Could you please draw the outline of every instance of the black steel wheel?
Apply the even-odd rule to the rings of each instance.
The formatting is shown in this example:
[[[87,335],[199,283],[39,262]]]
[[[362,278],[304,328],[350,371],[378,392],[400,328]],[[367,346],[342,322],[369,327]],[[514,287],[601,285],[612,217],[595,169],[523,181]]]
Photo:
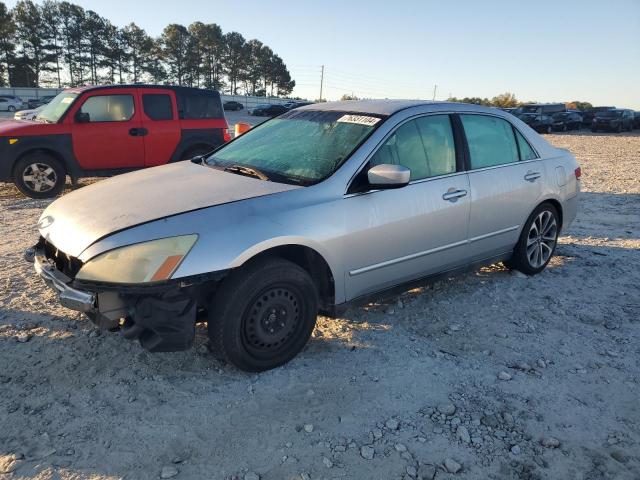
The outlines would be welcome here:
[[[279,258],[265,258],[253,262],[233,272],[221,285],[210,304],[208,318],[208,328],[211,349],[215,356],[246,371],[262,371],[274,368],[287,362],[297,355],[307,342],[315,326],[318,308],[318,296],[314,282],[306,271],[292,262]]]

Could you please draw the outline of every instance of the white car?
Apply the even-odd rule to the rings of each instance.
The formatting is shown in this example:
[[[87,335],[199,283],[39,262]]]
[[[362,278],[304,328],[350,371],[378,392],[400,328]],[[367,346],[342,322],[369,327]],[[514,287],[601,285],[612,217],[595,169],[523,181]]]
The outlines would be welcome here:
[[[6,111],[13,112],[22,108],[24,103],[21,98],[16,96],[10,95],[2,95],[0,98],[0,111]]]
[[[44,108],[41,106],[35,109],[23,110],[17,111],[14,115],[14,119],[17,120],[28,120],[32,121],[35,120],[40,111]]]

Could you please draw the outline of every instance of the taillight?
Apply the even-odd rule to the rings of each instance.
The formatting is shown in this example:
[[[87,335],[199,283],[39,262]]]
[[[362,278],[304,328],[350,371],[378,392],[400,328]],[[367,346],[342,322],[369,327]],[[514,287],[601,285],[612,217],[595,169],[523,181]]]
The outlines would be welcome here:
[[[577,167],[575,170],[575,176],[577,180],[580,180],[581,176],[581,167]]]
[[[231,136],[229,132],[228,128],[224,128],[223,131],[223,140],[224,142],[228,142],[231,140]]]

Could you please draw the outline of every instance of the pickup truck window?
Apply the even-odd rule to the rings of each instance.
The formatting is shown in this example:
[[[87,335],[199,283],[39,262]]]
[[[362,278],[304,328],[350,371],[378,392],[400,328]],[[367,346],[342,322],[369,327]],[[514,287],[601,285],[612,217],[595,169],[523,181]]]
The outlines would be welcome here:
[[[149,118],[156,121],[165,120],[173,120],[173,112],[171,98],[168,94],[143,94],[142,96],[144,112]]]
[[[133,117],[134,111],[134,101],[132,95],[97,95],[88,98],[81,107],[80,112],[89,114],[89,122],[113,122],[128,121]]]

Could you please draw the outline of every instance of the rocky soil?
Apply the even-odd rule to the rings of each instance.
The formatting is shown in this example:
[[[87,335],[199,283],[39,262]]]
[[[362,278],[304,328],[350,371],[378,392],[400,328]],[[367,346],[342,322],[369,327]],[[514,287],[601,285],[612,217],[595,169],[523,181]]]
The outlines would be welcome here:
[[[48,202],[23,199],[12,186],[0,186],[0,478],[13,479],[263,479],[639,479],[640,469],[640,135],[565,134],[547,136],[555,145],[571,149],[583,167],[583,192],[580,218],[564,233],[549,269],[531,278],[496,265],[350,311],[338,319],[320,318],[312,341],[300,356],[285,367],[259,375],[248,375],[212,359],[206,347],[206,330],[201,326],[194,350],[170,354],[150,354],[116,334],[98,333],[89,321],[61,307],[20,256],[35,239],[35,221]]]

